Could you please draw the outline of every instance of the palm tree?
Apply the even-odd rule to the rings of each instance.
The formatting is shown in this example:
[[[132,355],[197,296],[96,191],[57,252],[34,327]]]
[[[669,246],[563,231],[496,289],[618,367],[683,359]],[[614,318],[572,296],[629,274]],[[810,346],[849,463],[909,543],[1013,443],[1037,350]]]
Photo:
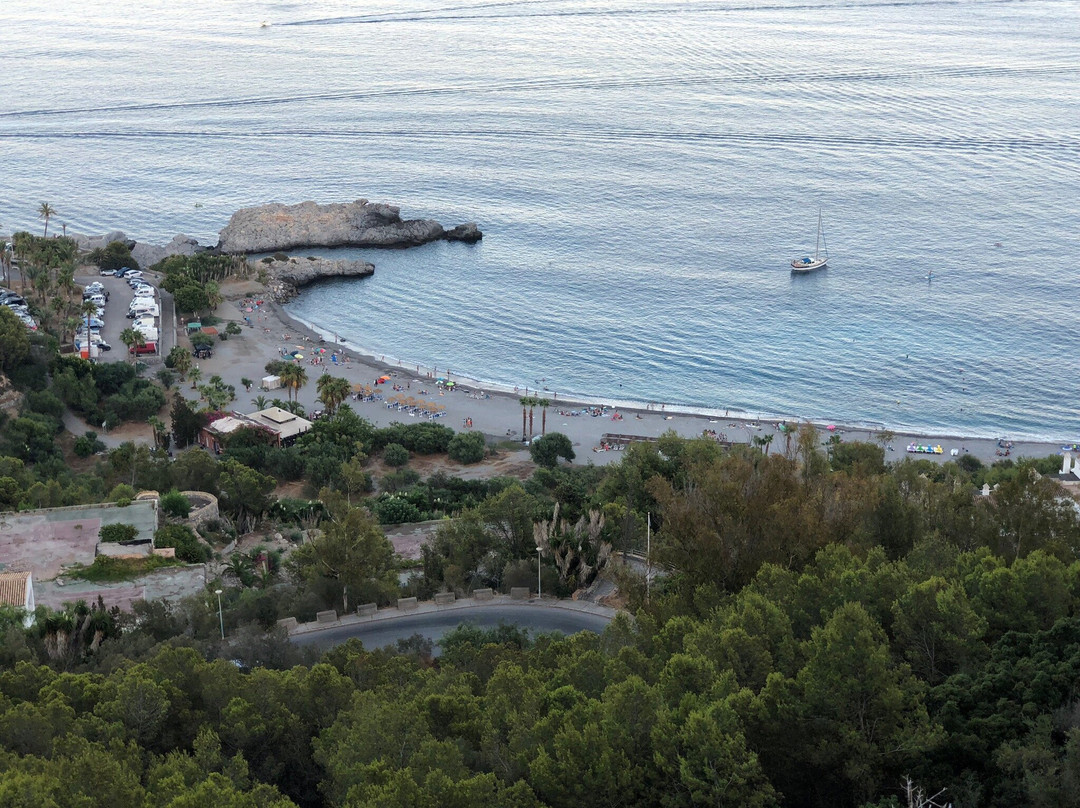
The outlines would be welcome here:
[[[546,398],[540,398],[537,403],[542,409],[542,436],[546,434],[546,410],[551,405],[551,401]]]
[[[184,379],[191,368],[193,359],[190,350],[181,346],[177,346],[169,353],[172,358],[174,368],[180,375]]]
[[[320,401],[324,404],[329,415],[333,415],[337,407],[347,398],[351,388],[346,379],[325,374],[318,379],[316,384]]]
[[[5,286],[10,285],[11,257],[11,246],[7,240],[0,239],[0,272],[2,272],[3,282]]]
[[[523,408],[523,424],[521,433],[522,437],[522,441],[526,439],[527,410],[531,399],[527,395],[518,399]]]
[[[42,202],[38,211],[39,218],[43,219],[45,223],[43,237],[47,237],[47,231],[49,219],[56,214],[56,210],[47,202]]]
[[[530,441],[532,437],[534,429],[534,410],[539,401],[538,397],[532,396],[528,398],[528,403],[529,409],[528,416],[529,430],[528,434]]]
[[[168,431],[163,421],[156,416],[152,415],[146,420],[152,429],[155,443],[155,448],[160,449],[167,449]]]
[[[270,403],[266,396],[260,394],[252,399],[252,403],[255,406],[257,411],[261,411],[267,408],[268,404]]]
[[[188,376],[191,381],[191,389],[197,389],[197,384],[201,377],[201,371],[197,365],[196,367],[189,369]]]
[[[294,395],[298,395],[299,389],[305,385],[308,379],[306,370],[302,366],[294,364],[288,364],[279,375],[281,382],[288,389],[290,401]]]
[[[85,301],[80,308],[80,312],[85,318],[86,327],[87,333],[86,337],[87,349],[87,354],[89,357],[90,323],[90,318],[98,313],[98,307],[93,301]]]
[[[141,330],[132,327],[128,327],[121,332],[120,339],[128,348],[132,358],[133,366],[137,358],[137,351],[131,349],[145,345],[145,338]]]
[[[62,340],[64,343],[68,343],[70,337],[78,328],[81,322],[80,318],[76,317],[68,317],[61,323],[62,331]]]

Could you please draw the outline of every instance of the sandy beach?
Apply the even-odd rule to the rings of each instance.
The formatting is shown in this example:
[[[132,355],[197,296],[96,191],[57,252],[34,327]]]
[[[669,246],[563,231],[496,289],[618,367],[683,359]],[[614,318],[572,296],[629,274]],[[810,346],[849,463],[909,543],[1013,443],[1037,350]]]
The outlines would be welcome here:
[[[360,353],[356,348],[293,319],[278,305],[263,296],[265,290],[253,283],[229,283],[224,290],[228,297],[215,314],[224,321],[235,320],[244,328],[241,335],[215,345],[214,357],[198,362],[204,380],[216,374],[238,389],[234,409],[251,412],[257,395],[285,399],[285,390],[266,392],[259,389],[266,362],[282,357],[283,351],[299,351],[309,379],[297,397],[308,413],[323,408],[318,400],[315,381],[325,372],[357,384],[372,385],[377,377],[389,375],[391,379],[375,388],[383,400],[347,402],[359,415],[379,426],[412,420],[418,416],[387,407],[385,400],[400,392],[444,407],[438,421],[457,430],[470,429],[482,432],[493,441],[522,441],[522,408],[519,399],[526,391],[487,389],[456,373],[393,362]],[[784,451],[786,439],[777,422],[742,418],[720,412],[712,414],[691,413],[660,403],[643,407],[601,407],[598,402],[565,398],[555,391],[527,391],[552,400],[546,419],[547,431],[567,434],[574,446],[578,463],[604,464],[617,461],[622,452],[602,449],[606,433],[654,439],[670,429],[684,437],[700,436],[706,432],[720,440],[745,444],[773,434],[770,451]],[[1015,442],[1002,447],[997,440],[941,434],[896,433],[888,443],[886,461],[894,461],[906,456],[943,463],[969,453],[987,464],[1008,457],[1042,457],[1061,453],[1061,443]],[[877,431],[863,427],[849,427],[840,421],[818,424],[823,446],[834,434],[844,441],[875,441]],[[909,444],[942,448],[942,454],[907,453]],[[539,407],[534,412],[533,435],[541,434],[543,416]],[[188,399],[198,398],[188,383],[178,387]],[[263,300],[248,314],[243,300]],[[439,377],[455,382],[452,390],[436,383]],[[255,382],[247,393],[240,380],[245,377]],[[335,350],[340,360],[336,364],[331,358]],[[321,364],[311,364],[319,356]]]

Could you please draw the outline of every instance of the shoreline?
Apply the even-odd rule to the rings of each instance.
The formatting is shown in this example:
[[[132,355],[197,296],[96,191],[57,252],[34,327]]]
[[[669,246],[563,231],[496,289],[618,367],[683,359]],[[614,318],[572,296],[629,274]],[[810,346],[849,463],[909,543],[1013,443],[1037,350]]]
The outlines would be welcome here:
[[[822,430],[833,424],[838,430],[863,432],[872,434],[889,431],[897,437],[928,438],[951,441],[1008,440],[1014,443],[1055,446],[1059,454],[1062,445],[1072,443],[1075,439],[1043,436],[998,434],[977,434],[956,429],[899,425],[839,418],[832,420],[813,417],[731,408],[727,409],[675,402],[653,402],[630,398],[614,398],[581,393],[554,391],[547,387],[537,389],[529,387],[529,395],[548,393],[546,397],[563,396],[559,401],[590,406],[601,406],[638,413],[657,412],[656,408],[663,406],[666,413],[717,420],[726,419],[755,422],[811,423]],[[356,358],[385,370],[410,373],[414,378],[434,369],[396,357],[377,356],[370,350],[338,338],[337,346]],[[525,389],[494,381],[479,379],[444,367],[437,373],[452,376],[454,381],[489,393],[517,397],[526,395]],[[311,335],[334,345],[335,334],[312,322],[291,314],[279,303],[279,317],[297,329],[306,331]]]
[[[771,414],[613,399],[529,388],[529,395],[545,394],[552,401],[547,418],[547,430],[567,433],[578,452],[577,463],[610,463],[619,451],[593,452],[603,433],[630,434],[653,439],[669,429],[687,437],[701,436],[707,429],[723,435],[728,442],[752,444],[754,437],[773,435],[773,450],[783,451],[784,435],[777,430],[778,423],[812,423],[819,431],[824,446],[833,434],[845,441],[858,440],[872,442],[881,432],[891,432],[893,436],[884,458],[888,463],[906,456],[943,463],[968,453],[988,464],[998,460],[1059,455],[1071,439],[1039,440],[1021,437],[966,435],[946,430],[891,429],[887,425],[776,416]],[[455,410],[475,410],[492,401],[514,410],[513,419],[508,422],[505,411],[499,424],[480,424],[476,417],[476,429],[498,440],[520,439],[522,387],[517,392],[510,386],[478,380],[445,368],[438,370],[384,355],[378,357],[349,341],[335,341],[334,333],[292,315],[280,304],[269,302],[263,310],[308,342],[335,347],[350,357],[352,366],[395,375],[404,383],[435,383],[434,372],[458,382],[465,395],[450,394],[450,399],[461,400],[474,390],[488,396]],[[601,407],[624,416],[615,422],[602,418],[566,418],[565,409]],[[910,444],[943,446],[943,454],[907,453],[906,447]],[[349,401],[362,417],[370,417],[365,406]],[[541,434],[540,416],[537,410],[534,436]],[[327,371],[341,371],[334,364],[318,366]],[[236,299],[228,299],[223,305],[235,309]],[[998,440],[1009,441],[1008,456]],[[447,422],[453,429],[463,428],[453,421]],[[397,412],[390,420],[403,421]],[[270,334],[278,345],[283,341]]]

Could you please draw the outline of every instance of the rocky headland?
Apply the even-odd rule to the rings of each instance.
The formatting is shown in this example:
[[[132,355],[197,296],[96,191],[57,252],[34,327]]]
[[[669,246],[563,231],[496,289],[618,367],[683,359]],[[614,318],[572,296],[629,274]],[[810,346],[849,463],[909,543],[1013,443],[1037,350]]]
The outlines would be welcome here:
[[[267,257],[254,265],[268,274],[267,287],[272,298],[279,303],[286,302],[297,295],[301,287],[322,279],[338,277],[364,277],[374,274],[375,268],[373,264],[362,261],[333,260],[310,257],[301,258],[289,257],[284,259]]]
[[[448,230],[436,221],[423,219],[402,220],[399,207],[361,199],[354,202],[322,205],[309,201],[294,205],[274,203],[238,210],[219,234],[218,251],[230,254],[272,252],[313,247],[371,247],[388,248],[416,246],[438,240],[456,240],[472,243],[482,239],[482,234],[474,223],[463,224]]]

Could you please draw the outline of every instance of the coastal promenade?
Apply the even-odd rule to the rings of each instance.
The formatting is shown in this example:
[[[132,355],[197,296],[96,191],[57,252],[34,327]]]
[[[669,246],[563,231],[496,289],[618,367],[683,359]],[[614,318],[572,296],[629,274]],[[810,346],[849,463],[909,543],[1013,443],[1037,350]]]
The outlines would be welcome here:
[[[217,374],[238,390],[234,410],[251,411],[257,396],[285,398],[285,390],[262,392],[257,387],[268,361],[281,358],[284,350],[301,352],[309,380],[296,397],[309,413],[323,408],[317,398],[316,381],[323,372],[342,377],[356,385],[373,385],[375,379],[388,374],[391,380],[375,387],[384,400],[395,394],[395,384],[404,394],[432,401],[445,408],[439,421],[457,430],[471,428],[496,441],[521,441],[523,408],[519,401],[526,391],[485,390],[456,374],[448,376],[456,384],[452,391],[436,384],[435,373],[443,377],[447,371],[380,361],[379,357],[361,355],[349,344],[335,343],[291,318],[255,284],[234,284],[225,290],[229,297],[216,312],[223,321],[234,320],[244,326],[242,334],[216,346],[213,358],[199,362],[203,380]],[[577,463],[605,464],[619,460],[621,450],[595,451],[609,432],[655,439],[669,430],[686,437],[700,436],[707,431],[731,443],[753,444],[755,438],[770,440],[769,451],[784,452],[788,439],[776,422],[721,412],[712,414],[690,413],[659,402],[646,408],[607,408],[601,415],[583,414],[583,409],[599,410],[596,402],[573,401],[551,390],[527,391],[551,399],[546,415],[546,431],[567,434],[574,446]],[[896,461],[906,456],[942,463],[970,454],[987,464],[1008,457],[1043,457],[1061,452],[1061,443],[1016,441],[1006,450],[996,439],[897,431],[886,443],[886,461]],[[346,402],[360,415],[378,426],[410,421],[416,417],[388,407],[384,401],[350,401]],[[842,441],[875,441],[879,431],[863,426],[846,426],[840,421],[818,424],[823,447],[835,436]],[[942,447],[942,454],[907,454],[906,447],[910,444]],[[247,295],[264,302],[250,313],[242,311],[237,301]],[[533,433],[540,436],[544,415],[538,406],[533,412]],[[199,396],[187,383],[177,388],[192,401]],[[245,377],[256,383],[248,393],[240,381]],[[336,349],[340,354],[338,364],[330,359]]]

